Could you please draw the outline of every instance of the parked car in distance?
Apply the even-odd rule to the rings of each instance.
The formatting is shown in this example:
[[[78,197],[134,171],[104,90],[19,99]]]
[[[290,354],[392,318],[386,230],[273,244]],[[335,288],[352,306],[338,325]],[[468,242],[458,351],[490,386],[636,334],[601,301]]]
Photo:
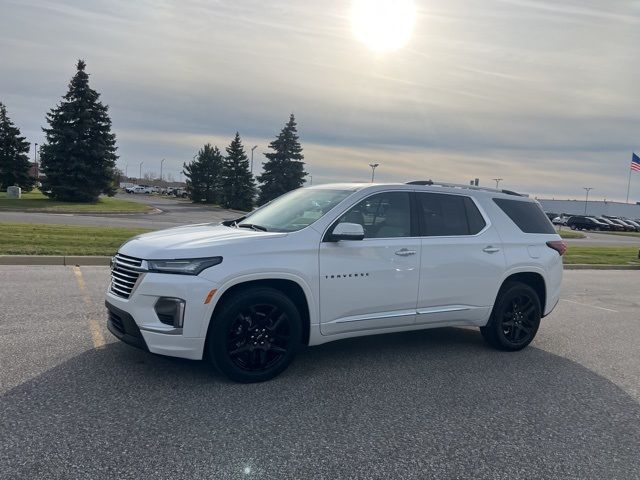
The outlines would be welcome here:
[[[476,326],[490,346],[511,352],[526,347],[536,335],[541,319],[552,311],[559,300],[563,270],[562,257],[566,247],[536,200],[512,192],[422,181],[405,184],[340,184],[315,186],[295,190],[244,216],[217,224],[199,224],[139,235],[124,243],[112,260],[111,279],[106,296],[109,330],[121,340],[154,353],[191,359],[207,358],[228,377],[239,382],[265,381],[281,373],[293,359],[300,344],[315,345],[350,337],[449,326]]]
[[[632,226],[636,232],[639,232],[640,230],[640,223],[636,222],[636,221],[625,218],[624,217],[623,221],[628,224]]]
[[[557,216],[551,220],[554,225],[566,226],[567,224],[567,220],[571,217],[561,215],[559,216]]]
[[[588,216],[582,216],[578,215],[576,216],[571,216],[567,221],[567,225],[573,230],[593,230],[598,231],[605,230],[609,230],[609,226],[605,223],[597,220],[596,218]]]
[[[598,221],[602,222],[608,225],[608,230],[611,231],[624,231],[624,227],[623,226],[616,223],[605,217],[595,217]]]
[[[153,193],[153,187],[146,185],[133,185],[133,186],[126,187],[125,192],[131,194],[149,194]]]
[[[635,231],[635,227],[632,225],[626,222],[618,217],[608,216],[603,216],[608,219],[612,222],[622,227],[624,231]]]

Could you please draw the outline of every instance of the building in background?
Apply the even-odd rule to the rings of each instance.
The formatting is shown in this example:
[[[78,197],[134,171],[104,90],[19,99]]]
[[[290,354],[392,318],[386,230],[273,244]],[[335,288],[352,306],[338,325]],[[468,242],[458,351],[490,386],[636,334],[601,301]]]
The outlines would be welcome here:
[[[640,203],[633,204],[629,204],[621,202],[605,201],[590,201],[586,203],[586,214],[599,216],[603,215],[618,216],[633,219],[640,219]],[[544,199],[538,199],[545,212],[550,212],[569,215],[585,215],[585,200],[566,200]]]

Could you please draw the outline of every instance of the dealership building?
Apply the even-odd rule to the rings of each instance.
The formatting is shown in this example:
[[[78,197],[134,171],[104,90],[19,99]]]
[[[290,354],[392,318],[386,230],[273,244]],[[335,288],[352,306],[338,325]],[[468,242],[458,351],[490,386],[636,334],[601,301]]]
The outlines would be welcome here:
[[[640,203],[628,203],[608,201],[598,201],[570,200],[538,199],[545,212],[551,212],[559,214],[574,215],[585,215],[585,206],[587,215],[591,215],[600,216],[604,215],[624,217],[632,219],[640,219]]]

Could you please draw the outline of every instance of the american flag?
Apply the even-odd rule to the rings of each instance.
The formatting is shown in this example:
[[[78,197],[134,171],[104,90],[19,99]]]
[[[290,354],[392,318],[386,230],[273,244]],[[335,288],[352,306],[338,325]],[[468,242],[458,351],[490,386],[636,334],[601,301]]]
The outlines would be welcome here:
[[[630,167],[632,171],[640,171],[640,157],[634,153],[633,152],[632,157],[631,165]]]

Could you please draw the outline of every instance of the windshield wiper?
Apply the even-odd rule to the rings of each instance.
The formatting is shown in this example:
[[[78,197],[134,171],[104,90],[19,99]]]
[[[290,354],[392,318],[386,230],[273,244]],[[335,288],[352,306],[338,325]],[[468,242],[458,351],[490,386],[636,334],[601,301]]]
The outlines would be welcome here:
[[[264,231],[264,232],[268,231],[266,227],[260,225],[247,223],[243,223],[241,224],[237,224],[238,227],[243,228],[249,228],[253,229],[257,231]]]
[[[247,217],[245,214],[244,216],[237,218],[229,220],[226,220],[220,223],[223,224],[221,225],[233,227],[237,227],[238,223],[243,220]]]

